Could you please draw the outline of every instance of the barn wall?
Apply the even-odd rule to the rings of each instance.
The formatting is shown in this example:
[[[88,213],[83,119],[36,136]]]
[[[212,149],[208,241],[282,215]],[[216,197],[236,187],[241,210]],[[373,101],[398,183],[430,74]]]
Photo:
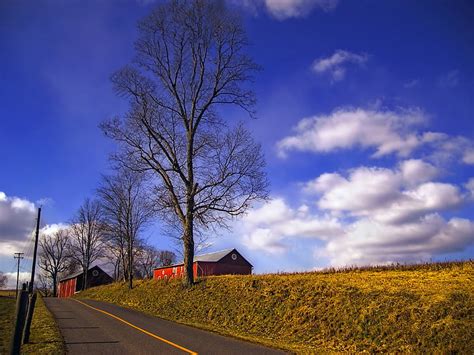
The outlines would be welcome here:
[[[77,280],[76,278],[72,278],[72,279],[61,281],[59,285],[59,297],[63,297],[61,298],[68,297],[74,295],[76,288],[76,284]]]
[[[251,274],[252,270],[251,266],[246,265],[230,264],[225,264],[220,262],[216,263],[212,262],[198,262],[198,276],[225,275],[234,274],[238,275],[242,275]]]
[[[234,265],[246,266],[252,268],[252,266],[240,253],[235,250],[233,250],[233,251],[224,257],[219,261],[219,264]],[[234,253],[236,257],[235,261],[232,256]]]
[[[247,263],[241,263],[237,262],[230,264],[219,263],[213,262],[194,262],[193,266],[194,276],[195,278],[203,276],[220,275],[233,274],[237,274],[244,275],[252,273],[252,267]],[[158,269],[154,270],[154,279],[167,279],[171,278],[182,277],[184,273],[184,268],[182,264],[176,266]]]
[[[172,266],[164,268],[156,269],[154,270],[153,277],[155,279],[167,279],[171,278],[182,277],[184,273],[184,266],[185,265],[181,264],[180,265]],[[198,277],[198,270],[196,262],[193,265],[193,269],[194,277]]]

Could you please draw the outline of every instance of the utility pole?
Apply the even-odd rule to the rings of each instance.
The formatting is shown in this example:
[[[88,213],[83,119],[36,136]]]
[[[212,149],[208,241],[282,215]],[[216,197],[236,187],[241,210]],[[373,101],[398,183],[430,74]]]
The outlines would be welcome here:
[[[16,289],[16,300],[18,297],[18,290],[19,280],[19,276],[20,260],[24,258],[22,255],[25,253],[19,252],[15,253],[14,258],[14,259],[18,259],[17,262],[17,272]]]
[[[33,292],[36,261],[37,248],[38,244],[39,234],[40,221],[41,211],[41,207],[38,208],[38,213],[36,226],[35,241],[33,257],[31,279],[28,288],[28,292],[29,296],[27,304],[27,308],[26,317],[24,323],[22,338],[22,343],[25,344],[29,343],[30,331],[31,324],[34,312],[35,304],[37,295]]]
[[[31,278],[28,289],[28,293],[30,294],[33,292],[34,280],[35,273],[36,259],[37,249],[38,245],[39,233],[40,220],[41,212],[41,207],[38,208],[38,213],[36,226],[35,241],[33,257]]]

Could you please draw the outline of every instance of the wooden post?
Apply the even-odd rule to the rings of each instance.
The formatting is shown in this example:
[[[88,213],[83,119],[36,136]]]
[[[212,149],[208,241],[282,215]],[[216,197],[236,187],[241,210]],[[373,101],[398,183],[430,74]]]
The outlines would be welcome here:
[[[34,312],[35,303],[36,303],[37,294],[36,292],[31,295],[30,294],[30,299],[28,305],[28,310],[27,312],[25,326],[23,332],[23,344],[27,344],[29,342],[30,330],[32,320]]]
[[[30,294],[33,292],[34,286],[35,271],[36,261],[37,249],[38,245],[39,233],[40,222],[41,214],[41,207],[38,207],[38,212],[36,224],[35,241],[34,248],[32,266],[31,278],[30,283],[28,289]]]
[[[15,325],[10,344],[10,355],[15,355],[20,354],[22,337],[25,320],[28,303],[28,293],[26,290],[26,284],[23,284],[22,290],[20,291],[19,296],[17,300]]]

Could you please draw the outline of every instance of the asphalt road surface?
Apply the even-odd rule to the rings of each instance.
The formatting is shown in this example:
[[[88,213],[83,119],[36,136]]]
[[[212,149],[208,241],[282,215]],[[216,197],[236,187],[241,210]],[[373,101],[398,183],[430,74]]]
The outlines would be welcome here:
[[[70,354],[191,354],[283,354],[281,351],[242,341],[186,326],[107,303],[88,300],[77,300],[65,298],[45,298],[46,305],[53,314],[64,338],[69,355]]]

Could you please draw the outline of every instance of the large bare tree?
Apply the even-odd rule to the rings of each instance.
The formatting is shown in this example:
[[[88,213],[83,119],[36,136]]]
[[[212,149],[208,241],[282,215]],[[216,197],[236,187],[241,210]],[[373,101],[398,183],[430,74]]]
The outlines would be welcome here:
[[[111,245],[118,253],[123,272],[124,279],[127,281],[130,289],[133,287],[133,277],[135,266],[135,256],[137,252],[137,245],[139,234],[153,215],[153,209],[145,192],[143,185],[143,177],[138,173],[129,170],[119,169],[114,176],[104,176],[102,186],[98,189],[98,193],[103,213],[103,218],[108,236],[108,240]]]
[[[77,212],[71,223],[70,231],[71,247],[71,256],[78,265],[82,268],[83,276],[82,290],[86,289],[88,285],[88,278],[87,273],[92,263],[104,255],[103,249],[105,238],[105,231],[101,206],[96,200],[86,199]]]
[[[255,143],[250,134],[242,125],[222,120],[222,107],[226,105],[241,108],[252,116],[255,98],[248,85],[258,67],[246,54],[247,40],[239,17],[228,9],[223,1],[211,1],[197,0],[181,1],[175,0],[157,6],[155,10],[138,25],[139,37],[135,44],[136,56],[134,62],[115,73],[112,78],[116,91],[129,100],[130,110],[121,118],[116,118],[103,123],[102,128],[106,135],[120,143],[121,149],[115,158],[124,166],[132,170],[151,172],[155,179],[154,195],[155,205],[168,223],[178,226],[182,241],[185,270],[184,283],[188,286],[193,284],[194,233],[196,227],[227,226],[228,217],[242,215],[254,200],[265,198],[267,193],[267,184],[260,145]]]
[[[67,270],[68,266],[68,261],[70,256],[69,251],[69,238],[66,230],[61,229],[51,235],[51,234],[43,235],[39,242],[40,249],[39,256],[39,266],[47,276],[51,279],[51,283],[53,287],[53,296],[57,298],[57,287],[59,274]]]

